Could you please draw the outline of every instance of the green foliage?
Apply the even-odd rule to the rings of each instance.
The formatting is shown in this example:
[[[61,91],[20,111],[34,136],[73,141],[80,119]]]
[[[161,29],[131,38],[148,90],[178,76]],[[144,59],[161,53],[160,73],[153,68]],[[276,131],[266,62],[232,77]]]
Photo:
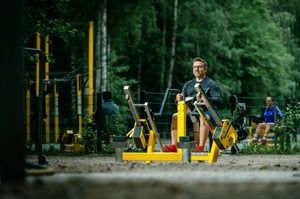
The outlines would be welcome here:
[[[121,134],[120,132],[119,125],[119,115],[114,115],[110,116],[105,116],[105,123],[106,129],[104,131],[111,135],[115,135],[117,136]]]
[[[191,60],[194,56],[199,55],[205,58],[209,63],[208,75],[214,78],[220,86],[224,100],[224,104],[228,104],[229,97],[234,94],[238,95],[262,97],[268,95],[281,96],[291,96],[291,91],[290,86],[293,84],[290,78],[285,78],[290,76],[290,67],[293,60],[293,56],[288,51],[283,42],[283,38],[280,27],[273,20],[268,9],[267,2],[263,0],[249,1],[242,1],[238,0],[228,1],[187,1],[181,4],[179,31],[178,53],[177,60],[178,66],[177,70],[187,75],[180,77],[180,85],[188,78],[192,78],[192,71],[189,66],[191,65]],[[272,82],[276,79],[276,85]]]
[[[220,84],[225,104],[232,94],[261,97],[267,95],[296,97],[296,87],[299,80],[299,70],[296,66],[300,62],[298,56],[300,52],[297,41],[291,30],[298,18],[293,5],[299,6],[299,3],[290,3],[282,6],[282,0],[253,0],[211,1],[193,0],[193,1],[179,1],[178,30],[176,44],[176,58],[173,88],[180,88],[186,80],[192,78],[191,62],[192,58],[199,55],[205,58],[209,64],[208,75],[213,77]],[[170,57],[169,52],[171,44],[173,5],[172,1],[143,1],[139,0],[129,1],[112,0],[107,2],[109,43],[110,47],[109,56],[118,61],[108,67],[112,76],[109,81],[109,85],[125,85],[128,79],[135,80],[129,84],[147,90],[164,90],[166,85],[159,81],[149,81],[147,77],[151,74],[152,79],[161,78],[161,72],[168,74],[161,70],[161,64],[169,64]],[[70,48],[75,57],[74,62],[80,64],[85,63],[82,50],[87,48],[87,25],[89,20],[95,19],[97,12],[103,5],[93,1],[84,3],[61,0],[49,5],[44,0],[38,3],[32,0],[26,2],[26,38],[31,38],[36,31],[62,38]],[[122,74],[116,70],[125,67],[127,72]],[[72,45],[67,41],[74,42],[79,45]],[[75,24],[79,28],[75,28],[71,24]],[[276,85],[272,82],[276,79]],[[109,86],[116,87],[121,90],[119,86]]]
[[[281,120],[279,118],[275,123],[275,124],[272,128],[273,133],[274,131],[274,146],[272,147],[265,145],[254,143],[244,143],[241,152],[244,153],[253,154],[251,153],[258,154],[283,154],[298,153],[300,148],[299,149],[298,143],[300,142],[296,139],[297,133],[295,128],[296,126],[296,122],[299,118],[300,114],[300,104],[289,104],[286,106],[285,113],[285,118]]]
[[[274,22],[280,26],[284,45],[286,46],[288,51],[293,57],[292,63],[290,65],[289,82],[288,88],[291,92],[291,98],[299,98],[300,96],[298,92],[296,92],[297,83],[300,79],[299,78],[300,68],[298,67],[300,62],[299,53],[300,53],[299,42],[299,31],[295,27],[299,26],[299,19],[300,15],[296,11],[300,9],[300,2],[292,0],[288,2],[285,2],[281,0],[271,0],[269,5],[272,15]],[[298,37],[294,36],[298,35]]]
[[[118,129],[114,130],[117,135],[124,135],[128,130],[128,120],[131,118],[129,109],[128,104],[123,91],[124,86],[129,85],[131,88],[131,86],[136,84],[138,82],[134,79],[129,79],[127,75],[129,71],[129,67],[128,65],[124,65],[120,59],[121,58],[118,59],[117,55],[111,52],[110,57],[110,63],[108,79],[108,91],[109,89],[113,93],[113,99],[114,101],[119,107],[120,114],[118,116]],[[119,81],[114,81],[117,80]]]
[[[255,96],[259,97],[267,95],[280,96],[289,95],[287,87],[288,83],[286,77],[288,74],[290,64],[292,59],[291,55],[287,52],[286,48],[283,44],[280,29],[273,21],[268,12],[265,1],[240,1],[236,1],[236,3],[232,4],[230,29],[232,29],[233,35],[233,46],[239,50],[237,50],[240,64],[238,64],[241,68],[242,72],[240,77],[241,81],[241,96]],[[276,85],[273,84],[274,79],[276,79]]]
[[[288,152],[292,150],[292,143],[296,143],[296,136],[295,121],[299,118],[300,110],[300,104],[294,105],[289,104],[286,108],[285,112],[285,116],[284,120],[277,120],[273,128],[276,136],[275,147],[276,149],[278,145],[279,152]]]
[[[300,81],[300,50],[299,46],[300,28],[300,2],[295,0],[288,1],[278,0],[201,0],[179,1],[178,8],[178,31],[173,34],[173,1],[149,0],[108,0],[107,6],[108,60],[108,89],[114,93],[114,100],[120,106],[119,133],[125,133],[128,129],[128,122],[131,118],[130,112],[123,93],[123,86],[128,85],[135,91],[164,91],[167,84],[163,77],[167,77],[167,73],[171,57],[171,35],[176,34],[176,48],[174,77],[172,87],[180,89],[186,80],[193,78],[191,62],[195,56],[200,56],[207,60],[209,65],[208,75],[217,81],[220,86],[223,98],[223,105],[222,109],[227,110],[229,105],[229,97],[233,95],[262,98],[268,95],[280,97],[300,98],[300,93],[296,92]],[[57,71],[63,71],[67,65],[71,74],[86,73],[86,69],[88,46],[88,21],[95,21],[95,34],[100,34],[97,14],[102,10],[104,3],[97,1],[81,1],[59,0],[54,2],[29,0],[25,2],[25,46],[33,46],[35,32],[40,32],[43,37],[47,34],[51,34],[53,54],[51,63],[58,64]]]
[[[43,38],[48,34],[52,36],[56,36],[62,39],[67,42],[77,33],[77,29],[73,28],[69,21],[65,20],[68,18],[68,7],[70,4],[70,0],[60,0],[49,4],[49,2],[45,0],[39,1],[30,0],[25,2],[25,21],[26,25],[25,43],[29,41],[33,37],[34,37],[36,32],[40,33]]]
[[[92,126],[87,126],[85,129],[85,134],[84,132],[83,139],[81,141],[82,143],[80,144],[84,144],[86,154],[87,153],[95,153],[97,150],[97,133],[96,129]]]
[[[47,154],[56,154],[60,153],[60,149],[54,145],[52,144],[51,143],[47,149],[43,149],[43,152]]]
[[[242,148],[240,152],[242,153],[249,154],[275,154],[277,153],[275,149],[271,148],[267,148],[260,144],[246,143],[244,143]]]

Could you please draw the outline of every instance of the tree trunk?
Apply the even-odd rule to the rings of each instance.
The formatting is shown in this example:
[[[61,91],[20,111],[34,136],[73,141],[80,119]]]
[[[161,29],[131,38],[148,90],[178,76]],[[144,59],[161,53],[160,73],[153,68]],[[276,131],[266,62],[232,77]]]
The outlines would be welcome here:
[[[72,124],[76,124],[77,122],[77,116],[76,118],[77,114],[77,83],[76,81],[71,81],[71,103],[72,109],[71,107],[72,115],[73,116],[75,116],[72,122],[74,123]],[[76,67],[74,62],[76,59],[76,55],[74,51],[72,49],[70,53],[71,61],[71,65],[72,71],[76,71]],[[76,78],[77,77],[73,77],[73,80]]]
[[[163,87],[164,88],[165,84],[164,86],[165,80],[165,72],[166,68],[165,61],[166,57],[165,59],[166,51],[166,19],[167,21],[166,12],[166,6],[164,2],[165,1],[162,1],[163,11],[163,22],[162,39],[162,45],[163,49],[162,54],[161,60],[162,59],[161,75],[160,80],[160,85],[161,91]]]
[[[96,93],[100,92],[101,82],[101,68],[102,70],[101,63],[101,52],[102,54],[101,47],[101,37],[102,19],[102,13],[101,4],[99,4],[98,8],[98,14],[97,26],[95,36],[95,89]]]
[[[171,56],[169,72],[168,81],[168,88],[170,88],[172,87],[173,75],[175,59],[176,40],[177,23],[177,14],[178,4],[178,0],[175,0],[174,3],[174,15],[173,22],[174,20],[173,28],[172,43]]]
[[[102,70],[101,77],[101,91],[105,91],[107,88],[107,78],[108,64],[107,60],[108,54],[107,56],[108,51],[107,42],[107,0],[103,0],[102,13],[102,22],[101,26],[102,34],[102,40],[101,45],[102,43],[101,61]]]

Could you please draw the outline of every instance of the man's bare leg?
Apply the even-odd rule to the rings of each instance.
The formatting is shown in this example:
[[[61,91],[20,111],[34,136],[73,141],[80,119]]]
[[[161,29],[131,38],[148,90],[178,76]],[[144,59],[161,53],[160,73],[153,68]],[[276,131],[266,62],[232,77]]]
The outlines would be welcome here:
[[[178,130],[177,129],[173,129],[172,131],[171,129],[171,144],[173,144],[177,145]]]
[[[178,135],[177,124],[177,113],[174,113],[172,117],[171,130],[171,144],[169,145],[163,145],[163,151],[166,152],[176,152],[177,150],[177,139]]]
[[[206,143],[209,131],[209,129],[205,121],[202,120],[202,118],[200,118],[200,127],[201,125],[200,131],[200,135],[199,146],[203,146],[204,147]]]
[[[209,131],[209,129],[205,121],[200,118],[200,126],[199,141],[196,145],[196,150],[202,152],[204,151],[204,149],[208,135]]]
[[[200,138],[199,136],[200,132],[200,126],[199,122],[195,122],[194,124],[193,122],[193,132],[194,140],[196,144],[199,144]]]

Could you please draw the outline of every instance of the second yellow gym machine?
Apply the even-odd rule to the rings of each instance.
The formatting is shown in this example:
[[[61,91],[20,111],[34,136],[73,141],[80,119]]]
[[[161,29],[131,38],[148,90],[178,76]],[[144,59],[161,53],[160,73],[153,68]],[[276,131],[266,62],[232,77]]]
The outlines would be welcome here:
[[[212,104],[200,84],[196,84],[195,89],[201,98],[201,101],[195,101],[193,105],[200,117],[206,121],[211,131],[213,141],[209,152],[192,152],[192,148],[195,146],[195,142],[190,138],[192,137],[186,135],[186,125],[187,113],[190,111],[186,101],[180,101],[177,106],[178,120],[178,135],[177,139],[178,143],[178,148],[177,152],[162,152],[162,143],[154,121],[151,114],[150,109],[147,102],[143,104],[135,104],[134,102],[128,86],[124,86],[125,95],[135,122],[133,128],[124,136],[113,137],[112,147],[114,147],[116,155],[116,162],[129,161],[144,161],[147,163],[154,161],[176,161],[186,163],[192,161],[206,161],[210,163],[216,162],[219,154],[219,149],[224,150],[230,147],[235,147],[238,140],[238,130],[235,129],[237,120],[231,121],[227,119],[221,120],[215,111]],[[142,150],[137,152],[126,151],[130,144],[129,139],[131,139],[137,149],[138,147]],[[144,119],[140,119],[136,107],[143,107],[147,117]],[[204,106],[210,113],[215,124],[214,126],[207,117],[203,110]]]

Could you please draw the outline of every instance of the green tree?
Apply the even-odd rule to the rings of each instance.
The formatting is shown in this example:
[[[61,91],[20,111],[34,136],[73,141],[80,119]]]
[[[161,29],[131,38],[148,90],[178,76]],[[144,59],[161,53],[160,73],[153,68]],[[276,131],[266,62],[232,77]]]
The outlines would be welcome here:
[[[73,28],[70,22],[70,17],[68,14],[68,9],[70,5],[68,0],[59,0],[53,3],[50,3],[46,0],[37,1],[33,0],[25,1],[24,9],[25,17],[25,46],[29,43],[31,39],[35,37],[36,32],[39,32],[43,38],[48,34],[58,37],[62,39],[66,42],[70,41],[71,38],[76,34],[77,30]]]
[[[196,56],[200,56],[207,60],[209,65],[208,75],[216,80],[221,88],[225,109],[229,105],[228,100],[231,95],[263,97],[270,95],[278,97],[298,97],[297,90],[300,79],[299,32],[299,3],[295,0],[287,2],[280,0],[180,0],[178,4],[177,26],[174,53],[174,70],[172,74],[172,88],[181,88],[184,82],[193,77],[191,65],[192,59]],[[106,30],[107,55],[103,59],[107,60],[107,83],[105,87],[115,93],[123,93],[123,85],[130,85],[132,91],[138,91],[136,102],[140,99],[139,94],[140,90],[163,91],[168,86],[167,82],[172,56],[172,36],[174,32],[174,0],[108,0],[106,6],[107,19]],[[61,0],[50,3],[45,0],[40,1],[28,0],[26,4],[26,33],[27,43],[32,45],[35,32],[39,31],[43,34],[51,33],[53,40],[53,52],[56,63],[54,69],[71,71],[67,77],[72,78],[78,73],[87,74],[88,22],[93,20],[98,37],[95,42],[97,46],[103,37],[98,29],[102,24],[101,12],[105,5],[96,0],[88,1],[70,1]],[[103,55],[99,49],[95,55],[96,67],[100,67],[100,57]],[[120,102],[127,106],[122,95]],[[101,87],[101,82],[97,84]]]
[[[288,50],[289,53],[293,55],[294,59],[291,65],[291,70],[290,77],[291,81],[290,89],[292,93],[289,97],[294,98],[299,98],[300,96],[298,92],[296,92],[299,86],[300,78],[300,58],[299,37],[300,33],[298,27],[300,27],[300,2],[295,0],[288,1],[288,2],[280,0],[269,0],[269,6],[274,20],[281,28],[283,40],[284,44]]]
[[[241,66],[243,67],[240,79],[242,79],[242,95],[245,96],[251,95],[258,96],[264,96],[269,95],[281,97],[283,96],[290,95],[288,87],[290,82],[290,65],[293,58],[288,52],[285,46],[284,46],[280,28],[274,23],[267,8],[266,1],[260,0],[253,1],[237,1],[232,8],[231,13],[232,22],[230,28],[234,29],[234,46],[237,48]]]
[[[181,32],[178,50],[182,56],[178,58],[178,71],[184,71],[191,76],[190,61],[192,57],[199,55],[205,58],[209,64],[209,69],[208,74],[214,78],[220,84],[223,96],[226,102],[230,95],[235,94],[245,96],[250,96],[263,97],[267,95],[271,95],[280,97],[291,95],[289,85],[291,84],[290,77],[290,68],[293,58],[284,45],[280,27],[272,19],[265,0],[243,1],[238,0],[230,1],[196,1],[186,1],[181,4],[181,19],[180,24]]]

